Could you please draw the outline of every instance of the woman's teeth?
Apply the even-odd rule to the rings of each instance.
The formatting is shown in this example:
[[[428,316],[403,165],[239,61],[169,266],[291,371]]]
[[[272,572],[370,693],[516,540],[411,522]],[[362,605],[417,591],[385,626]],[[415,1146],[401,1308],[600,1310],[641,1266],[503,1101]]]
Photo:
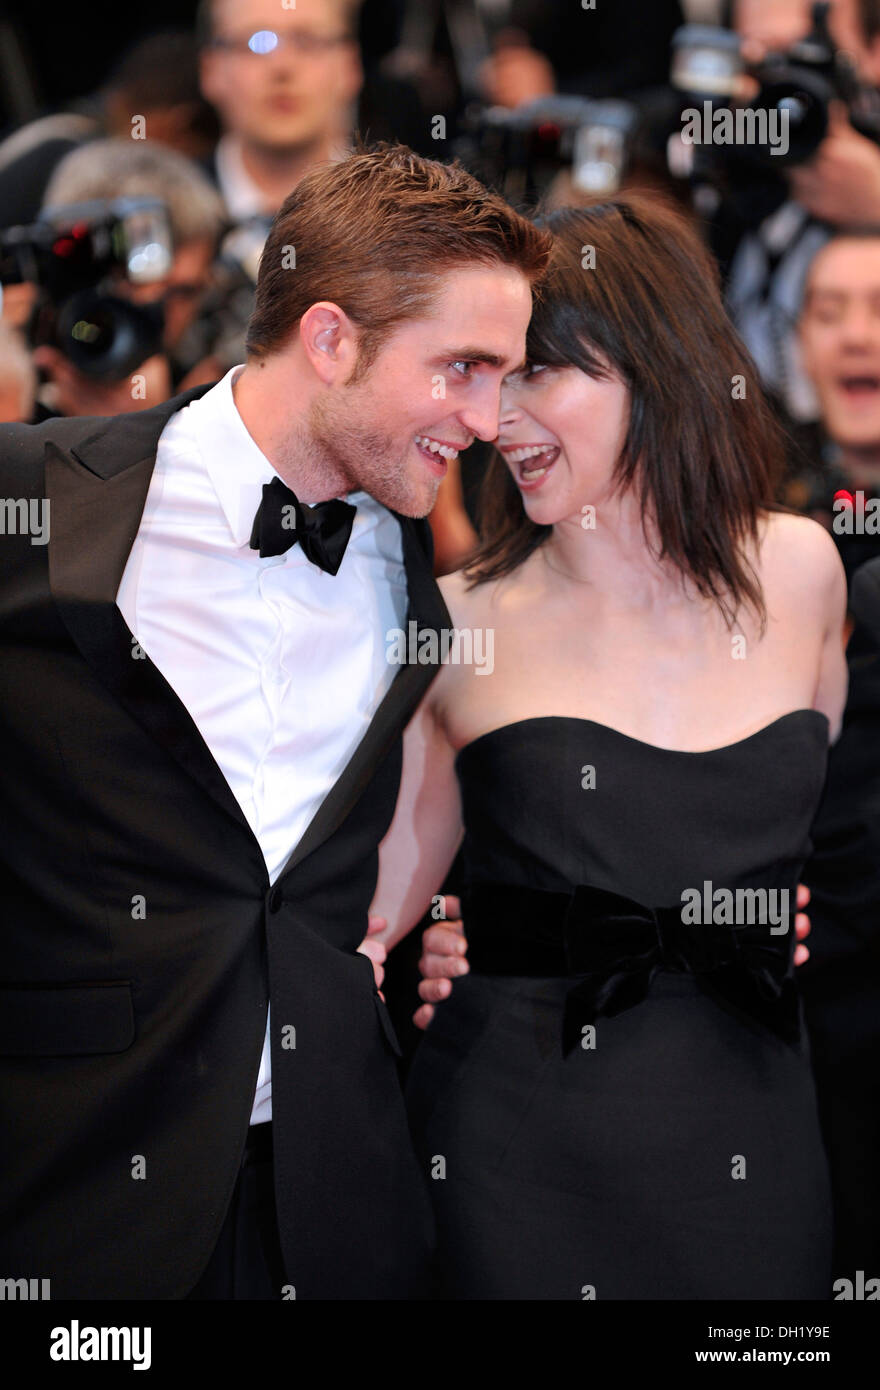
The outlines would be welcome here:
[[[544,475],[555,461],[559,453],[559,446],[526,446],[506,453],[508,462],[518,465],[520,476],[523,481],[532,481]]]
[[[539,446],[527,446],[507,452],[507,458],[514,463],[519,463],[549,451],[551,446]]]
[[[456,460],[458,456],[458,450],[448,445],[444,445],[425,436],[416,435],[415,438],[416,443],[421,447],[441,456],[448,461]]]

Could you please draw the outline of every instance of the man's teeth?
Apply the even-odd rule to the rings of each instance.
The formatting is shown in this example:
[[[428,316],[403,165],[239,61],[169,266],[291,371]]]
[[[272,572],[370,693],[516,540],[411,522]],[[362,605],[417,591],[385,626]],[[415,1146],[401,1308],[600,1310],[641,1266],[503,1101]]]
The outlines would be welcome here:
[[[415,438],[417,444],[424,448],[449,460],[455,460],[458,456],[458,450],[454,448],[430,439],[429,437],[417,435]]]

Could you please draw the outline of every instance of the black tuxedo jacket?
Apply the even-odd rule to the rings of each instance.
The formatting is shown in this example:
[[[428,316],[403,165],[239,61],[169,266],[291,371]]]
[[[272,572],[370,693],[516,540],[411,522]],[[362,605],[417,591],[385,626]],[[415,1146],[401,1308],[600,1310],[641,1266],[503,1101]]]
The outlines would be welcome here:
[[[161,431],[171,414],[210,388],[202,385],[140,414],[0,426],[0,499],[48,499],[50,540],[42,546],[25,534],[0,534],[0,793],[5,811],[0,860],[3,930],[0,951],[0,1274],[50,1279],[52,1298],[180,1298],[194,1286],[212,1253],[235,1183],[246,1137],[271,994],[271,1050],[277,1205],[287,1275],[297,1297],[368,1299],[421,1297],[432,1237],[427,1188],[411,1150],[396,1069],[396,1039],[368,959],[354,950],[363,938],[377,871],[377,847],[390,822],[399,785],[402,730],[437,669],[429,665],[402,665],[347,767],[318,810],[271,890],[259,843],[188,712],[156,667],[141,655],[114,599],[144,506]],[[451,625],[432,575],[428,524],[399,516],[408,586],[409,618],[425,628]]]

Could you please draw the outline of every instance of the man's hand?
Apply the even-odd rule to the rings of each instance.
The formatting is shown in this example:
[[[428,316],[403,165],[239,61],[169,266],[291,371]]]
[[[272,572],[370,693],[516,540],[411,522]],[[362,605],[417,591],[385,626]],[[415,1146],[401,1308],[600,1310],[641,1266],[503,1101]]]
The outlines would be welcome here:
[[[880,221],[880,148],[872,141],[857,132],[850,123],[843,102],[831,102],[828,133],[810,163],[788,170],[791,194],[813,217],[836,226],[854,223],[871,223]]]
[[[469,968],[466,958],[467,944],[462,921],[457,918],[461,910],[459,898],[447,894],[444,908],[457,920],[447,920],[429,928],[423,934],[423,952],[419,964],[423,978],[419,985],[419,996],[424,1002],[414,1015],[413,1020],[417,1027],[425,1030],[433,1017],[435,1004],[447,998],[451,994],[453,979],[467,973]],[[799,884],[797,888],[795,926],[797,943],[794,953],[794,965],[801,966],[809,957],[809,949],[803,944],[811,929],[810,919],[806,911],[810,898],[810,890],[805,884]],[[379,922],[383,919],[370,919]]]
[[[469,967],[466,958],[467,944],[460,915],[461,907],[458,897],[445,894],[444,907],[448,918],[425,930],[422,941],[423,951],[419,964],[422,977],[418,990],[420,998],[425,1001],[416,1012],[413,1019],[416,1027],[426,1029],[434,1014],[434,1004],[448,997],[452,989],[452,979],[468,973]]]
[[[387,924],[386,919],[375,916],[368,916],[368,933],[357,950],[372,960],[376,986],[382,998],[381,989],[384,979],[384,963],[387,957],[387,950],[384,943],[371,939],[386,928]]]

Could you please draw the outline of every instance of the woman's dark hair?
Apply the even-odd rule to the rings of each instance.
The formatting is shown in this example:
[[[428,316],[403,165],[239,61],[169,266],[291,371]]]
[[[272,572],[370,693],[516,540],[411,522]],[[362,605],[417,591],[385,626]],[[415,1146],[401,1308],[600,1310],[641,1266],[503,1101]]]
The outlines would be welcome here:
[[[554,236],[549,266],[538,287],[526,344],[529,363],[576,367],[594,378],[608,379],[612,367],[630,389],[629,427],[614,475],[621,490],[633,485],[640,499],[646,538],[651,517],[659,538],[658,558],[669,558],[703,595],[716,601],[729,625],[744,602],[764,624],[766,615],[759,579],[745,555],[745,542],[757,541],[760,512],[776,509],[776,492],[784,464],[784,438],[764,396],[752,359],[723,310],[716,264],[688,220],[654,195],[630,193],[584,207],[559,209],[535,220]],[[472,586],[512,571],[546,540],[553,528],[532,522],[524,511],[520,494],[500,454],[492,455],[479,500],[481,543],[465,566]]]

